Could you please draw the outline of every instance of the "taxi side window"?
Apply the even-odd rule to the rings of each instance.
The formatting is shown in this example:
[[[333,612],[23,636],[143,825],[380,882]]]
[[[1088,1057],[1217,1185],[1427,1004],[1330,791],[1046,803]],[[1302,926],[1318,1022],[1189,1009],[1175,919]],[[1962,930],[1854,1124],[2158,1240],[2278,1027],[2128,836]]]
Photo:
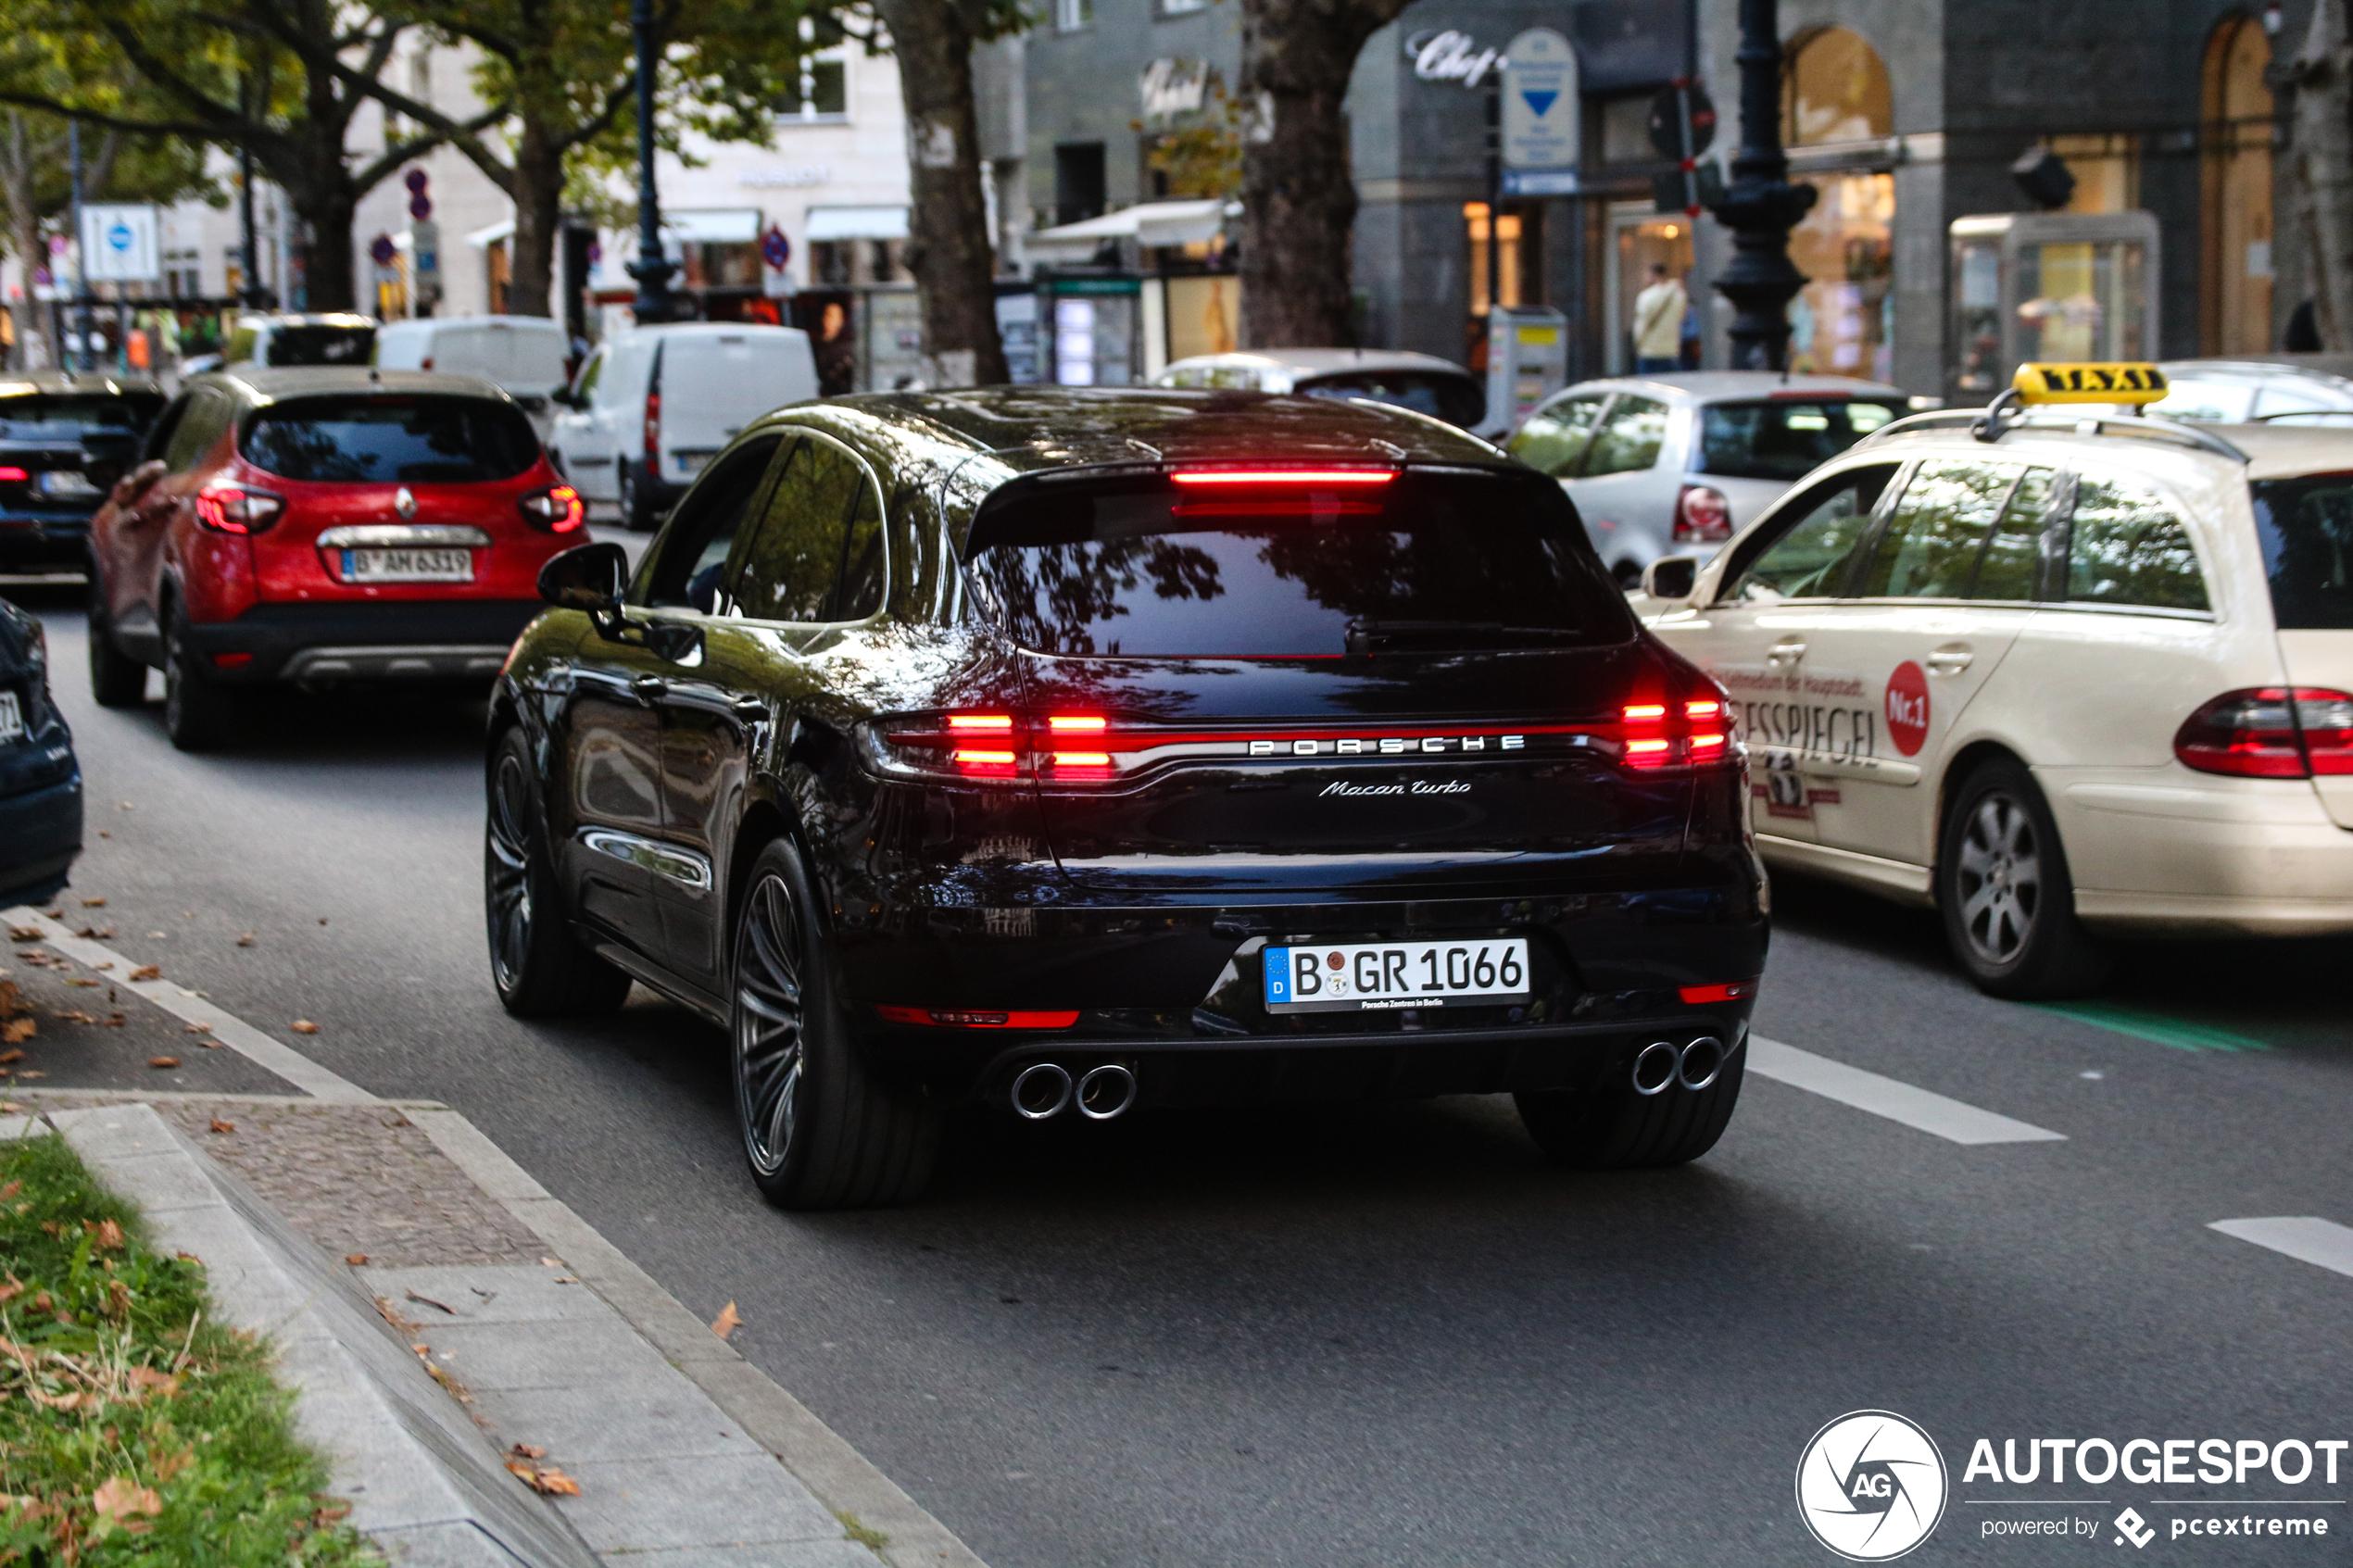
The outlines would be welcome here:
[[[1788,503],[1767,531],[1776,535],[1744,565],[1738,568],[1721,599],[1728,602],[1836,596],[1843,587],[1852,556],[1869,530],[1881,495],[1897,470],[1895,463],[1862,465],[1835,475]]]
[[[744,557],[736,589],[742,614],[756,620],[808,623],[863,620],[880,608],[887,570],[880,501],[862,464],[847,449],[810,434],[774,487]]]
[[[1666,437],[1668,405],[1651,399],[1622,395],[1614,404],[1591,445],[1579,477],[1593,477],[1618,472],[1648,470],[1655,464]]]
[[[1923,461],[1909,481],[1872,555],[1858,592],[1865,598],[1902,597],[1956,599],[1967,596],[1982,549],[2020,470],[2012,465],[1931,459]]]
[[[2211,608],[2188,533],[2168,504],[2154,489],[2132,480],[2082,478],[2078,482],[2070,532],[2066,584],[2068,600],[2204,612]]]
[[[2054,469],[2038,467],[2026,469],[2017,482],[1978,562],[1975,581],[1965,596],[1972,600],[2001,602],[2029,601],[2036,597],[2036,574],[2057,478]]]
[[[656,564],[649,577],[646,600],[648,605],[690,608],[708,614],[724,614],[726,608],[723,593],[724,570],[747,511],[756,499],[781,437],[750,441],[721,458],[678,505],[659,543]]]
[[[1513,456],[1550,476],[1559,478],[1571,476],[1590,440],[1607,396],[1589,395],[1565,399],[1536,411],[1511,439],[1507,448]]]

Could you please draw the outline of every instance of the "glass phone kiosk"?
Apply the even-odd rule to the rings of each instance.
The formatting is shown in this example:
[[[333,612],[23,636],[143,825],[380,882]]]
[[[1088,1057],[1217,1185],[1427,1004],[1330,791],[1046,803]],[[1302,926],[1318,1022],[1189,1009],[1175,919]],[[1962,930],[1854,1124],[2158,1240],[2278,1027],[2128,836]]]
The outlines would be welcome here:
[[[2158,357],[2159,234],[2155,214],[2135,210],[2111,213],[2019,213],[1961,218],[1951,224],[1952,391],[1956,403],[1984,402],[2008,384],[2018,365],[2032,361],[2104,362],[2153,360]]]

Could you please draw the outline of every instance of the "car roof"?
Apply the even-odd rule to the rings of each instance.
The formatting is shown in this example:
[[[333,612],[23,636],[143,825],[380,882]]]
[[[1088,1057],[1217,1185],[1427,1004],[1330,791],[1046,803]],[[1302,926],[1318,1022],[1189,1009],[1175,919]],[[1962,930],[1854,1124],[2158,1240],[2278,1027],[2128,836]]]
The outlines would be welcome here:
[[[474,329],[485,327],[530,332],[561,332],[561,325],[550,318],[482,314],[476,315],[409,319],[384,322],[378,327],[379,333],[406,333],[454,328]]]
[[[237,320],[237,327],[332,326],[375,329],[379,324],[374,319],[351,312],[271,312],[245,314]]]
[[[2316,366],[2250,359],[2217,358],[2161,362],[2159,367],[2171,380],[2185,376],[2194,379],[2215,375],[2248,377],[2271,380],[2297,379],[2322,382],[2339,388],[2353,386],[2345,374]]]
[[[488,380],[467,374],[399,370],[373,370],[365,367],[303,366],[265,368],[243,364],[193,377],[188,384],[214,384],[256,406],[296,396],[339,394],[405,393],[479,396],[501,402],[512,402],[506,393]]]
[[[2158,416],[2140,419],[2104,406],[2087,406],[2080,410],[2047,411],[2045,419],[2025,418],[2010,423],[1992,450],[2050,456],[2055,447],[2178,478],[2196,472],[2201,480],[2243,482],[2353,470],[2353,421],[2333,426],[2227,425],[2174,420]],[[1864,438],[1834,460],[1873,457],[1895,461],[1927,448],[1984,456],[1990,451],[1957,416],[1975,410],[1949,410],[1910,429],[1895,426]],[[2097,432],[2085,432],[2084,424],[2097,424]]]
[[[114,395],[135,393],[160,395],[160,387],[153,378],[100,372],[77,372],[49,368],[18,372],[0,379],[0,397],[43,394]]]
[[[2324,426],[2286,426],[2268,424],[2209,427],[2249,456],[2246,476],[2251,481],[2353,470],[2353,420],[2342,424]]]
[[[690,322],[652,323],[633,326],[617,335],[621,337],[655,337],[708,336],[783,333],[806,335],[802,329],[762,322],[698,321]]]
[[[1599,378],[1572,384],[1554,395],[1554,398],[1597,392],[1637,392],[1680,403],[1692,403],[1768,397],[1777,395],[1838,395],[1873,398],[1906,397],[1901,388],[1884,383],[1835,375],[1799,375],[1760,370],[1671,371],[1646,375]]]
[[[1019,471],[1101,465],[1215,460],[1424,462],[1518,468],[1500,450],[1438,420],[1367,401],[1217,390],[1000,386],[948,392],[900,392],[828,399],[820,408],[852,411],[953,438],[975,452],[992,453]]]
[[[1225,366],[1283,369],[1301,376],[1362,370],[1411,370],[1448,373],[1475,381],[1474,373],[1455,363],[1432,355],[1399,350],[1333,348],[1268,348],[1265,349],[1193,356],[1170,362],[1164,372],[1183,368]]]

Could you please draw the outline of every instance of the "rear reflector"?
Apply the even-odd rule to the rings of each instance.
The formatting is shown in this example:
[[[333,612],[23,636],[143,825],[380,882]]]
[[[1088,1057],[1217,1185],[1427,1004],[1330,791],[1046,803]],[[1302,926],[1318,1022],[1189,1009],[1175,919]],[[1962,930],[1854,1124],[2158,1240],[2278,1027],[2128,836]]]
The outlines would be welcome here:
[[[2183,764],[2198,771],[2240,777],[2300,778],[2353,774],[2353,695],[2325,687],[2268,687],[2233,690],[2205,704],[2183,723],[2174,738],[2174,754]]]
[[[1269,485],[1372,486],[1389,484],[1397,477],[1395,470],[1340,469],[1217,469],[1176,470],[1169,476],[1176,484],[1190,486],[1232,485]]]
[[[217,668],[233,669],[242,668],[250,664],[254,657],[252,652],[221,652],[211,655],[211,661]]]
[[[1680,987],[1678,993],[1682,1004],[1695,1006],[1725,1003],[1751,999],[1756,994],[1757,981],[1750,981]]]
[[[1059,1029],[1072,1027],[1079,1017],[1078,1010],[968,1010],[877,1005],[875,1011],[887,1022],[911,1026],[997,1029]]]

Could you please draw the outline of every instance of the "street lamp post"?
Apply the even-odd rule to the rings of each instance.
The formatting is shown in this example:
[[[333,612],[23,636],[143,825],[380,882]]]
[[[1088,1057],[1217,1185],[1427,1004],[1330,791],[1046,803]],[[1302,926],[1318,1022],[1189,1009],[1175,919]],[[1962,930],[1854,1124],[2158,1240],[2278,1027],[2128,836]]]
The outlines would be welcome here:
[[[631,17],[637,60],[636,104],[639,174],[638,198],[640,234],[637,258],[625,269],[640,285],[633,308],[638,323],[666,322],[674,318],[677,307],[668,284],[677,266],[665,257],[660,232],[661,220],[655,173],[654,107],[656,63],[650,0],[633,0]]]
[[[1741,142],[1731,164],[1732,182],[1714,208],[1718,220],[1733,233],[1734,258],[1713,285],[1737,307],[1729,331],[1732,369],[1785,370],[1790,334],[1786,307],[1807,281],[1788,258],[1787,233],[1813,206],[1818,193],[1809,185],[1792,185],[1780,137],[1781,52],[1778,30],[1778,0],[1740,0],[1741,40],[1738,54],[1742,113]]]

